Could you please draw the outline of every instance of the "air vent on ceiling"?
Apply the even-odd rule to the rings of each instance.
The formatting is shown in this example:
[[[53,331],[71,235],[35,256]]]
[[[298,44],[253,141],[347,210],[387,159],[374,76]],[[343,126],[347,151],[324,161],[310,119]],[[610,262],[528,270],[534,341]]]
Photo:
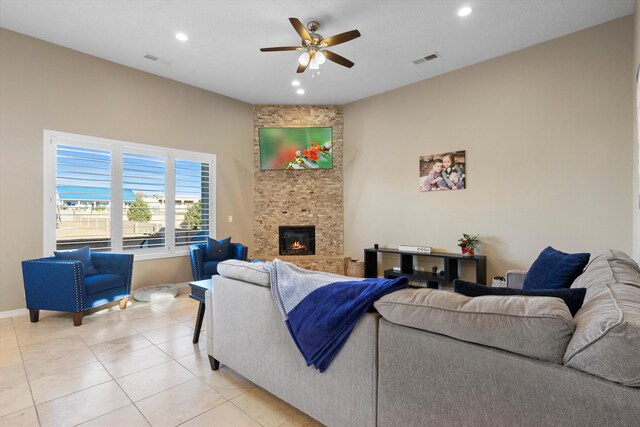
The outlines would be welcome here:
[[[413,61],[413,63],[417,65],[422,63],[425,62],[433,60],[438,58],[441,56],[436,52],[433,53],[428,55],[420,58]]]
[[[149,52],[145,52],[144,58],[161,63],[167,65],[171,65],[172,61],[164,58],[161,58]]]

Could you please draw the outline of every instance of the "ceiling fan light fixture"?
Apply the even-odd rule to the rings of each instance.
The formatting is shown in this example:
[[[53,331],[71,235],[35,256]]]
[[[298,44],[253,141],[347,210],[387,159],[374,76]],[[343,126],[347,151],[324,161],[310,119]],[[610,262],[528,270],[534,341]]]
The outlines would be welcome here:
[[[319,63],[315,56],[310,60],[309,64],[309,68],[312,70],[318,70],[319,68]]]
[[[473,10],[471,7],[466,6],[461,8],[460,8],[457,13],[459,17],[465,17],[471,14]]]
[[[326,58],[323,52],[319,50],[317,52],[316,50],[315,56],[314,58],[318,65],[321,65],[325,63],[326,62]]]
[[[308,52],[306,51],[299,56],[298,61],[300,65],[307,65],[309,62],[310,56]]]

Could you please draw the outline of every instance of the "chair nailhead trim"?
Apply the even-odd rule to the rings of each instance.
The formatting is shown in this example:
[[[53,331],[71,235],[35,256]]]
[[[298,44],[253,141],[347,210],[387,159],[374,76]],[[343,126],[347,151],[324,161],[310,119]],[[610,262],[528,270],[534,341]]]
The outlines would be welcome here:
[[[84,305],[84,301],[82,299],[82,293],[81,284],[80,271],[79,264],[74,264],[74,277],[76,296],[76,306],[77,312],[81,312]]]
[[[131,294],[132,281],[133,267],[133,263],[134,257],[133,255],[130,255],[129,260],[129,269],[128,276],[127,293],[130,294]]]

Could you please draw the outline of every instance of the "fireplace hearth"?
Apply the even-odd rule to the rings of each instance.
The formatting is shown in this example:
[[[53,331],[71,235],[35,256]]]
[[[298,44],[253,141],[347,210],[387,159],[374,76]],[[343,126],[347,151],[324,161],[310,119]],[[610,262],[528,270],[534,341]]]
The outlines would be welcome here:
[[[279,226],[279,255],[315,255],[315,226]]]

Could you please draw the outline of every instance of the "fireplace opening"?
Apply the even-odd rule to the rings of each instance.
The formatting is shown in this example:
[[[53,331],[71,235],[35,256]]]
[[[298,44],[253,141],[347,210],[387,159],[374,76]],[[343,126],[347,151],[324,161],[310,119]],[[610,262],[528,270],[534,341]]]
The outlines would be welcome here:
[[[315,226],[279,226],[279,255],[315,255]]]

